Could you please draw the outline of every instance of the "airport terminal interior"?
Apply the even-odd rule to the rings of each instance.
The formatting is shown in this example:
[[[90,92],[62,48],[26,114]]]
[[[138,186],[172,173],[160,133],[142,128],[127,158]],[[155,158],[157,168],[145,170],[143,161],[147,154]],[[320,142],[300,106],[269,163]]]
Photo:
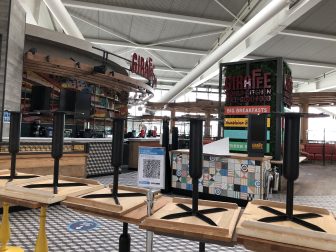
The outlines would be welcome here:
[[[114,251],[125,252],[195,252],[235,251],[276,252],[336,252],[336,0],[0,0],[0,159],[0,252]]]

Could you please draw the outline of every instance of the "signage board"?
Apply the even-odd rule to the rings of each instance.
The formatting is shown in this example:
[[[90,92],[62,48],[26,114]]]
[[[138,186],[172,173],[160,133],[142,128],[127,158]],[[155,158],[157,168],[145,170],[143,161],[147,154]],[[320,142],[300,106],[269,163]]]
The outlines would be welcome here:
[[[234,151],[243,152],[247,152],[247,142],[237,141],[238,142],[234,141],[230,141],[229,145],[231,153],[232,152],[236,152]],[[269,152],[270,150],[270,145],[268,142],[266,145],[266,152]]]
[[[139,146],[138,173],[138,186],[147,188],[160,189],[165,188],[165,147],[151,147]]]
[[[248,126],[248,118],[225,118],[224,121],[224,127],[236,127],[247,128]],[[267,118],[267,128],[270,128],[270,118]]]
[[[229,129],[224,131],[224,136],[225,138],[236,139],[240,139],[244,140],[248,139],[248,130],[241,130],[237,129],[235,130],[231,130]],[[267,140],[270,140],[270,131],[267,131]]]
[[[270,113],[270,106],[225,106],[224,109],[224,114],[227,115],[242,115],[255,114]]]
[[[157,79],[154,73],[155,66],[154,65],[152,61],[152,58],[148,57],[150,58],[145,59],[140,55],[136,53],[133,53],[132,57],[131,64],[130,68],[131,72],[139,75],[149,80],[152,87],[156,87],[157,81]]]
[[[250,114],[248,117],[249,121],[248,126],[248,139],[247,146],[248,156],[253,157],[255,157],[264,156],[266,149],[267,137],[266,116],[264,115],[254,115]]]
[[[3,122],[6,123],[10,123],[10,112],[6,111],[4,111],[3,114]]]

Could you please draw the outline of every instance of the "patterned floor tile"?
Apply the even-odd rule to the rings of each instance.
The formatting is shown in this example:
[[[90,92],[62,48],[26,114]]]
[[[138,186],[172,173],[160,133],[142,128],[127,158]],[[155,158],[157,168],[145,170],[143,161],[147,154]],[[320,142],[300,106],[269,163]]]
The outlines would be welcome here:
[[[84,252],[98,251],[107,252],[118,251],[118,243],[119,237],[122,232],[122,223],[112,220],[84,214],[69,209],[60,205],[48,207],[47,220],[47,231],[49,250],[51,252],[58,252],[62,251],[71,252],[75,251]],[[34,251],[34,246],[37,235],[39,224],[39,210],[27,210],[10,214],[11,227],[11,239],[10,244],[23,247],[27,252]],[[154,252],[174,252],[178,251],[189,252],[198,251],[198,242],[182,239],[178,239],[166,236],[154,235]],[[324,207],[332,211],[336,212],[336,196],[297,196],[294,201],[299,204],[304,204],[313,206]],[[146,237],[146,232],[133,225],[129,225],[129,231],[132,240],[131,245],[131,251],[138,252],[145,251]],[[69,231],[68,226],[72,223],[79,220],[92,220],[98,223],[98,227],[92,231],[83,232],[77,231]],[[206,244],[206,251],[217,252],[243,252],[250,251],[241,246],[227,247],[211,244]],[[129,172],[120,175],[120,184],[136,185],[137,177],[137,172]],[[113,180],[113,175],[94,178],[105,184],[110,184]],[[273,195],[273,200],[285,201],[285,195]]]

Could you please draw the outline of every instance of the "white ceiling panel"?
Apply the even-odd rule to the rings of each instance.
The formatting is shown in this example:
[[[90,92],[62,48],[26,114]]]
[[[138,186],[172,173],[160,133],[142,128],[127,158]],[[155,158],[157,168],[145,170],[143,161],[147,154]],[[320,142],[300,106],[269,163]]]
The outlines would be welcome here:
[[[207,7],[204,12],[204,16],[208,17],[209,18],[223,20],[234,20],[234,17],[223,8],[219,5],[213,0],[212,0]],[[227,8],[233,13],[237,15],[242,8],[248,1],[244,0],[219,0],[219,2]]]
[[[164,20],[148,18],[133,16],[132,17],[132,23],[130,33],[130,38],[135,42],[144,44],[149,43],[158,39],[163,28],[164,24],[166,21]]]
[[[336,34],[336,14],[335,16],[336,8],[336,0],[322,0],[316,7],[311,10],[305,15],[299,19],[290,26],[290,29],[298,29],[306,31],[323,33],[330,34]]]
[[[293,78],[304,79],[313,79],[331,70],[327,68],[305,67],[305,66],[292,65],[290,64],[289,66],[292,72],[292,76]]]

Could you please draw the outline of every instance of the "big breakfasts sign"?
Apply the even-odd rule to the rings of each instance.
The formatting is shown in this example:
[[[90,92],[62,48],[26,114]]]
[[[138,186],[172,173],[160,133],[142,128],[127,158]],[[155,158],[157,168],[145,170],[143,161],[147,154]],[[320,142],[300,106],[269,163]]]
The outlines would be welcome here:
[[[271,96],[272,92],[271,87],[271,72],[265,72],[258,68],[251,71],[251,75],[236,75],[226,76],[224,85],[226,97],[226,104],[234,104],[238,105],[246,103],[267,104],[271,101]]]
[[[131,66],[130,68],[131,72],[139,75],[149,80],[152,87],[156,87],[157,81],[157,79],[154,73],[154,69],[155,67],[150,57],[145,60],[144,58],[136,53],[133,53],[132,57]]]

